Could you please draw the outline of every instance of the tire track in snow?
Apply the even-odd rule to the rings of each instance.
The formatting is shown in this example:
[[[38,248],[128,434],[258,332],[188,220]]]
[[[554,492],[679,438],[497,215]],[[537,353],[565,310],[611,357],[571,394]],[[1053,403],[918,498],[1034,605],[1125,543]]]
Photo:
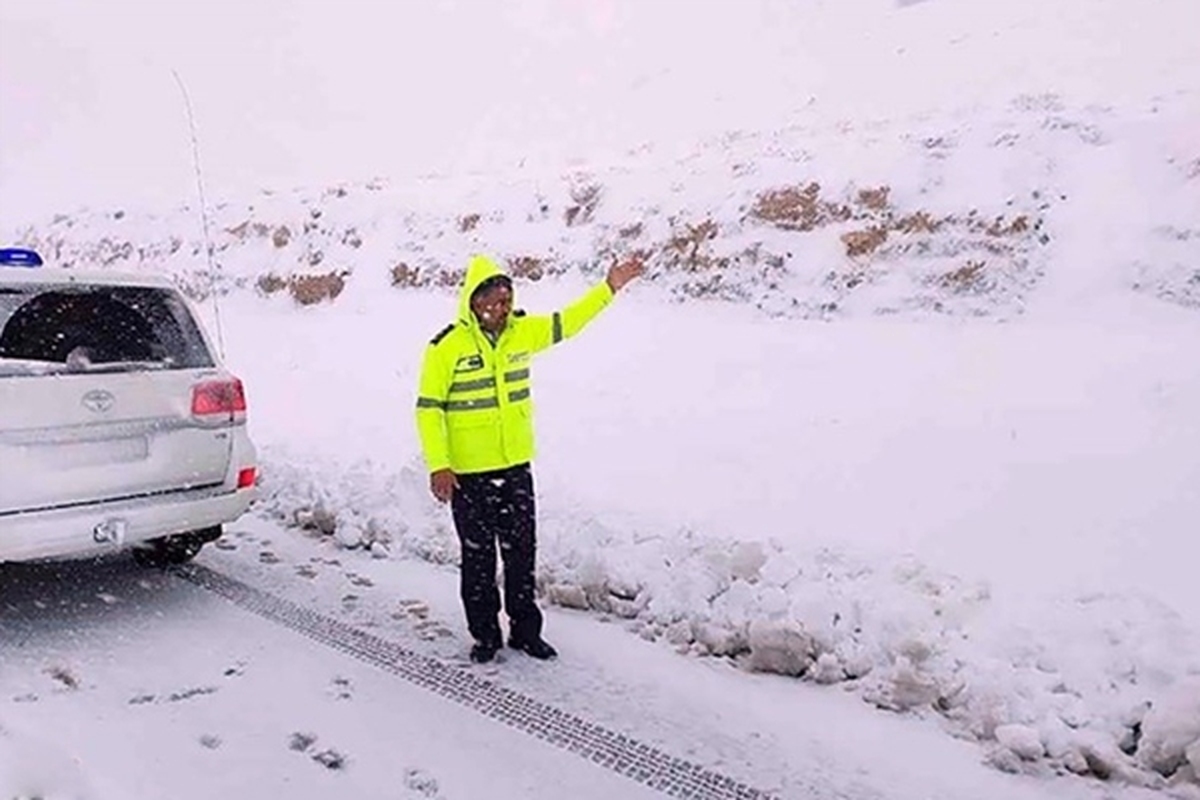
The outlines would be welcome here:
[[[438,694],[493,719],[670,796],[706,800],[778,800],[774,795],[663,751],[428,656],[421,655],[375,635],[246,584],[207,567],[193,563],[171,568],[172,574],[228,600],[246,610]]]

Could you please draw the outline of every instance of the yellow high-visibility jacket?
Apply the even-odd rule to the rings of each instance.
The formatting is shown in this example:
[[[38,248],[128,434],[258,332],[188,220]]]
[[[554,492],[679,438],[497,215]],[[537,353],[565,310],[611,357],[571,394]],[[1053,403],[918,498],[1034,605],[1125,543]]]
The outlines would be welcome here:
[[[471,293],[484,281],[503,272],[492,259],[482,256],[471,257],[460,295],[459,319],[436,335],[425,349],[416,405],[416,423],[426,464],[430,472],[446,469],[465,474],[492,471],[530,462],[534,455],[533,409],[530,389],[532,356],[578,333],[613,300],[613,291],[605,280],[564,309],[549,315],[530,315],[514,310],[494,346],[484,333],[470,308]]]

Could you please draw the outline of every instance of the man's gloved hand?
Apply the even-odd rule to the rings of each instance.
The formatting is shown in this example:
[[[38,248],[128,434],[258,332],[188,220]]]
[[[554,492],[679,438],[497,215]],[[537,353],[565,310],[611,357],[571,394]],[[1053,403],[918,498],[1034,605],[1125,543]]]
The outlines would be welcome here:
[[[458,482],[455,473],[449,469],[443,469],[431,473],[430,482],[431,490],[436,499],[440,502],[445,503],[450,501],[454,490],[458,488]]]

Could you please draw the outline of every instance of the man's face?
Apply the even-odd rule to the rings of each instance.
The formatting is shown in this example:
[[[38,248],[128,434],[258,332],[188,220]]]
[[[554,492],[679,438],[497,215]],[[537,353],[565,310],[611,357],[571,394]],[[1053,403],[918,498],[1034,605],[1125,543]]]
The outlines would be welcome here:
[[[478,293],[471,299],[471,308],[485,331],[495,334],[502,331],[512,310],[513,296],[512,290],[504,284],[499,284]]]

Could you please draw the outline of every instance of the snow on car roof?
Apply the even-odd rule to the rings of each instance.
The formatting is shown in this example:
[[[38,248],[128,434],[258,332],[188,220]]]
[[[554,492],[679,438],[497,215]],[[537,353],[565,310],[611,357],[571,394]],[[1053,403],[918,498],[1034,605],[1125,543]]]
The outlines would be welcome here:
[[[60,284],[141,286],[167,288],[174,288],[174,284],[167,278],[159,275],[126,273],[103,270],[89,270],[69,269],[51,266],[34,268],[0,268],[0,285],[31,285]]]

